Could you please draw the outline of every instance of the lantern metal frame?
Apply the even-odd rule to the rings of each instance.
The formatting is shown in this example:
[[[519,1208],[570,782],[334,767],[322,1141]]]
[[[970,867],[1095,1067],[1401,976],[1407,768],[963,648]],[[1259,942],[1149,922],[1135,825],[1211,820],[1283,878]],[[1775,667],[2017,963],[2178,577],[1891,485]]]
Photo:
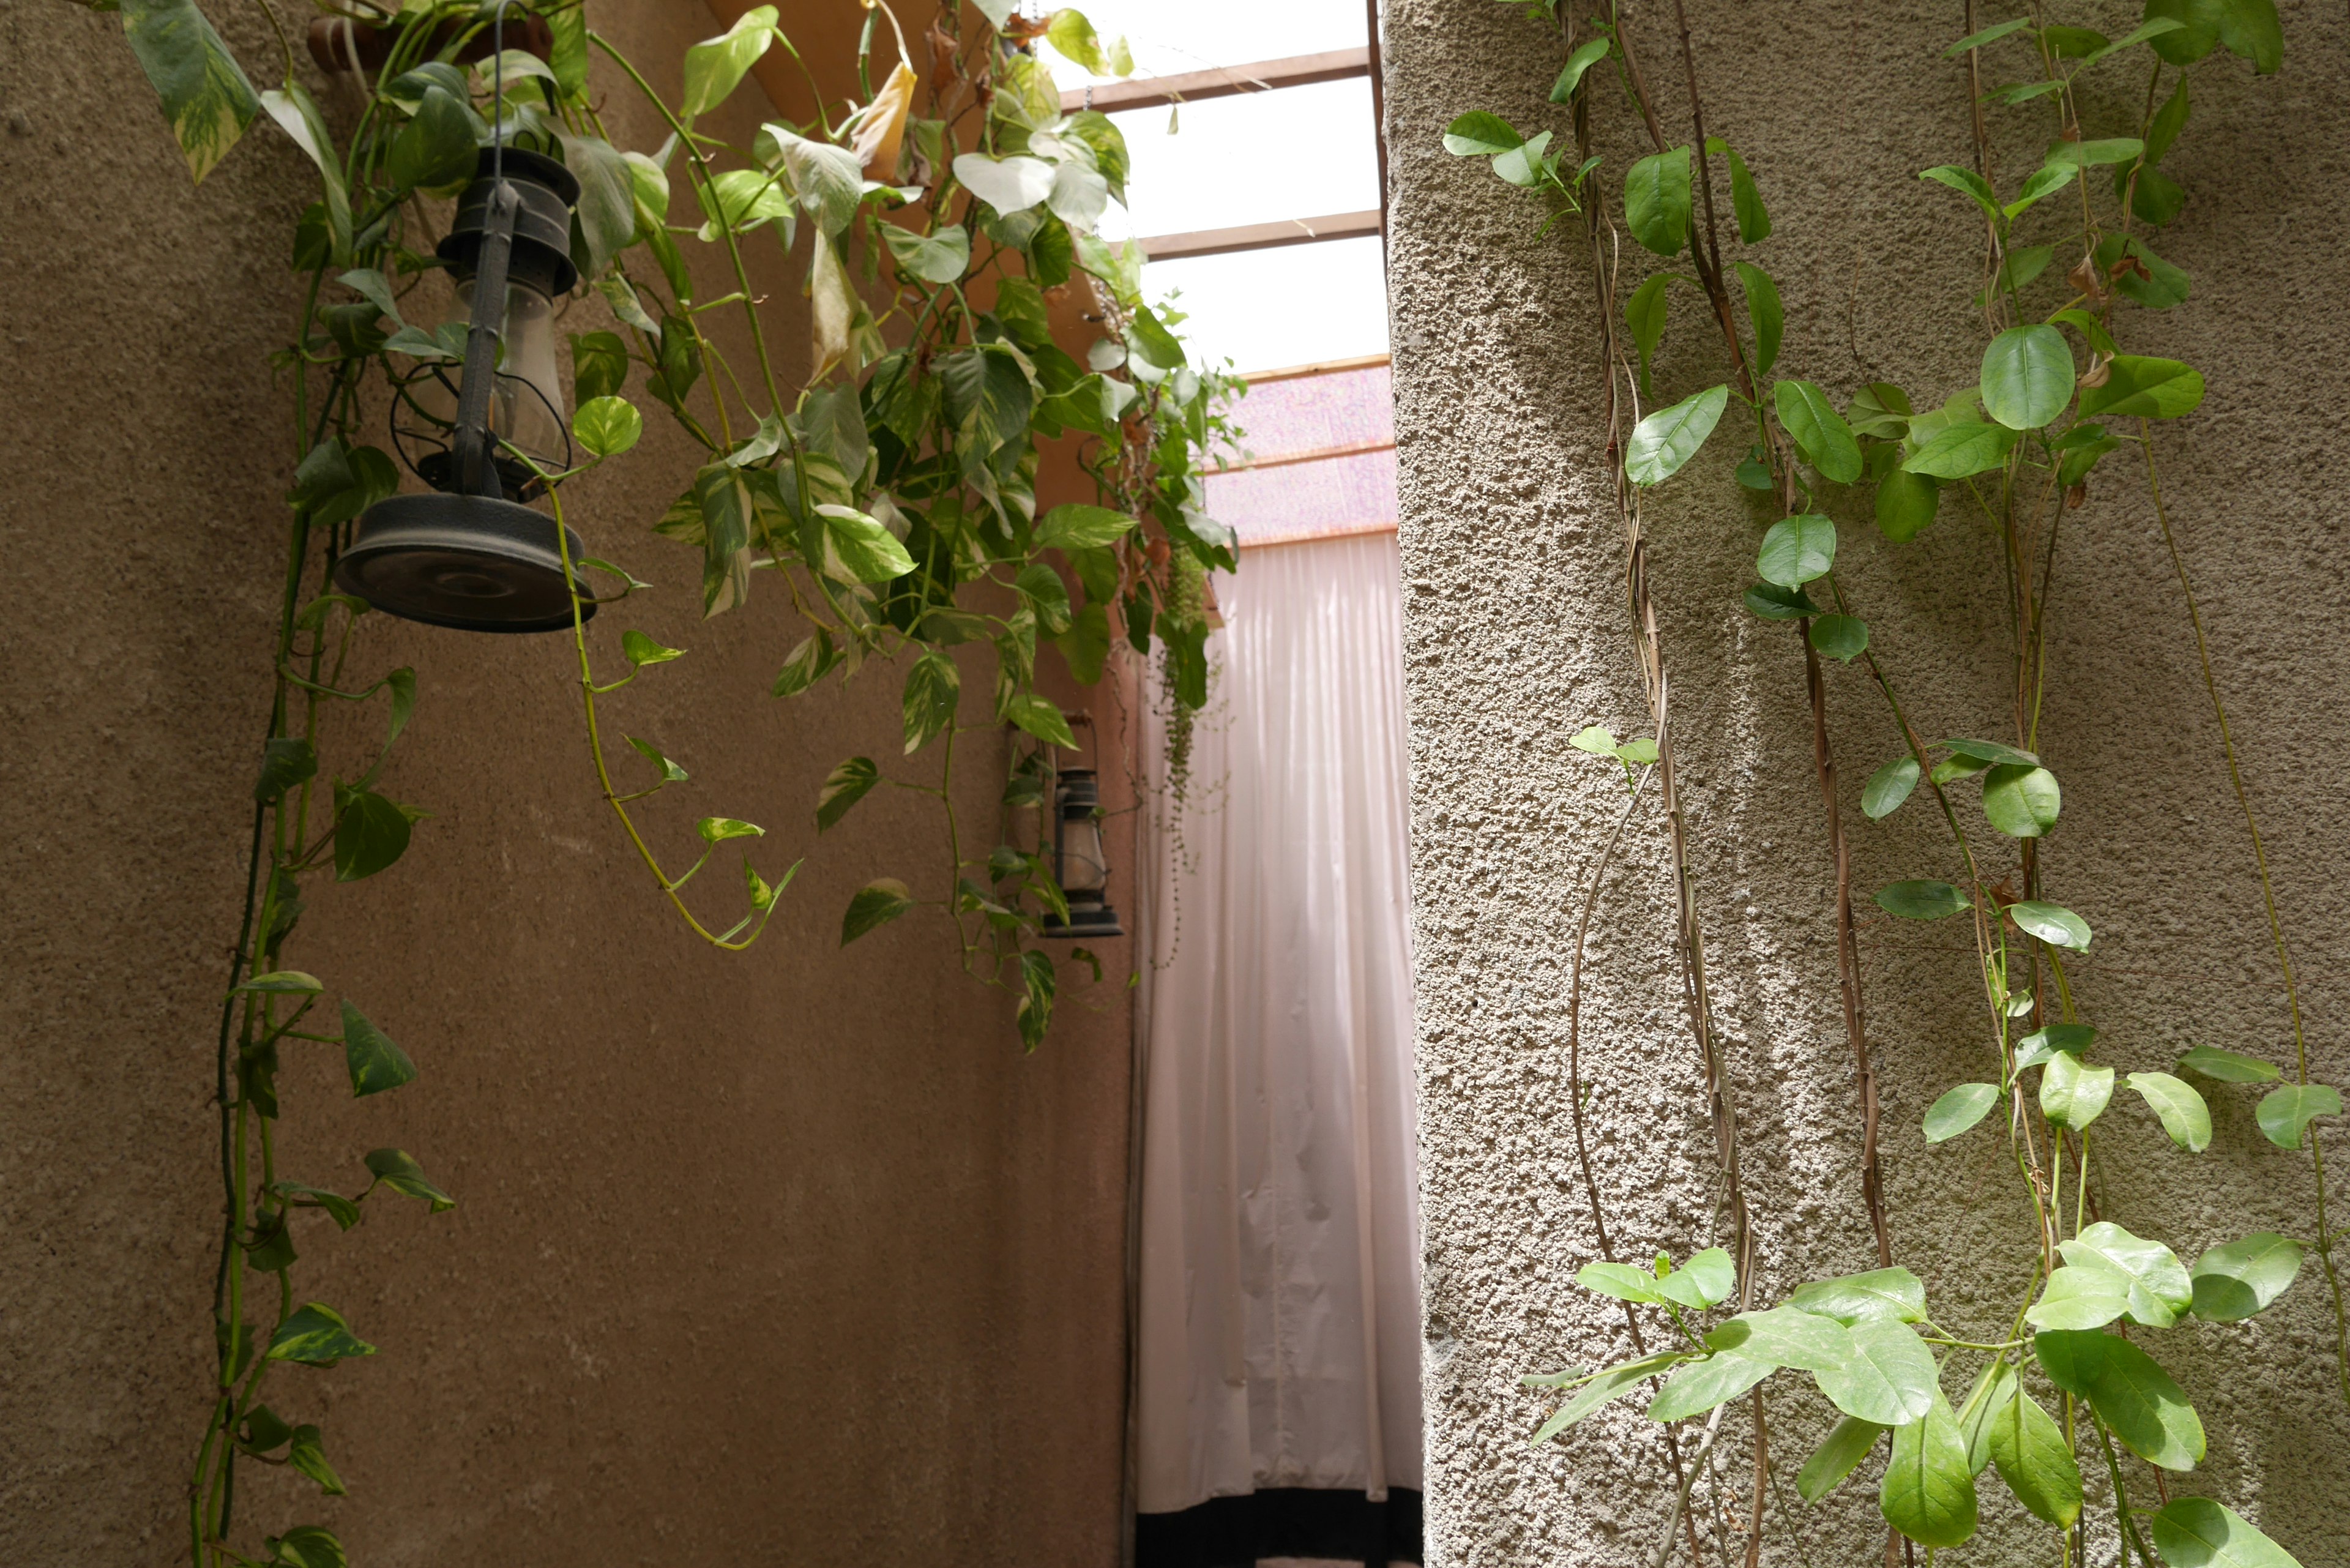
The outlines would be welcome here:
[[[557,630],[594,616],[597,606],[588,585],[565,564],[582,561],[586,547],[577,532],[520,503],[543,486],[529,466],[505,460],[488,422],[512,280],[554,297],[575,287],[578,275],[568,255],[572,214],[580,189],[569,169],[544,155],[505,147],[501,78],[490,147],[483,150],[475,178],[460,198],[456,220],[436,252],[473,291],[456,417],[446,445],[413,459],[395,423],[395,443],[433,493],[390,496],[367,510],[334,572],[338,587],[396,617],[455,628],[507,634]],[[403,386],[394,408],[415,406]],[[501,5],[494,25],[502,29],[505,5]],[[567,423],[555,409],[556,430]]]
[[[1055,765],[1051,800],[1053,814],[1053,877],[1069,909],[1066,920],[1049,911],[1043,916],[1038,935],[1046,939],[1111,938],[1127,935],[1118,913],[1107,897],[1110,872],[1107,848],[1099,835],[1100,805],[1098,774],[1095,767],[1061,768]],[[1063,868],[1067,865],[1069,825],[1080,821],[1091,823],[1095,845],[1099,851],[1100,888],[1071,892]],[[1095,736],[1095,750],[1098,754],[1098,735],[1089,712],[1082,711],[1064,715],[1073,727],[1082,725]]]

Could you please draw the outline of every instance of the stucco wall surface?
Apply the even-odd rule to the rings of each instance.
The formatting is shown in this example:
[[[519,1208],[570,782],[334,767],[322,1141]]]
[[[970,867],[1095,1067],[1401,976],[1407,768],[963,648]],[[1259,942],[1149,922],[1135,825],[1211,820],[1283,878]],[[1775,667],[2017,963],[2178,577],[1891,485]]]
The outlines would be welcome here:
[[[1007,997],[963,979],[943,923],[917,915],[839,950],[840,910],[874,875],[937,882],[946,836],[933,804],[883,791],[819,841],[811,813],[822,777],[843,756],[897,754],[899,679],[886,668],[782,705],[765,689],[799,632],[768,581],[747,611],[702,624],[693,555],[648,532],[699,461],[656,404],[641,448],[567,493],[588,545],[659,586],[590,628],[608,679],[625,627],[690,652],[604,702],[605,732],[653,738],[693,773],[642,815],[672,867],[691,860],[693,818],[718,812],[765,824],[762,869],[808,860],[764,940],[739,957],[708,950],[668,911],[595,790],[568,638],[475,638],[376,618],[359,644],[369,668],[415,667],[421,700],[383,787],[433,812],[401,864],[371,881],[317,888],[286,957],[362,1005],[421,1067],[413,1085],[354,1104],[330,1047],[287,1060],[280,1173],[356,1190],[362,1151],[405,1147],[460,1200],[448,1215],[380,1197],[358,1231],[298,1225],[300,1292],[340,1308],[381,1354],[328,1372],[286,1368],[268,1397],[287,1419],[319,1421],[349,1498],[244,1467],[240,1520],[328,1524],[362,1563],[1098,1563],[1116,1554],[1122,1422],[1122,1258],[1128,1033],[1122,990],[1070,999],[1046,1047],[1022,1057]],[[293,462],[288,388],[265,368],[299,303],[285,257],[316,175],[265,119],[203,187],[192,190],[114,16],[30,0],[0,9],[0,414],[7,674],[0,682],[0,866],[12,939],[0,964],[0,1544],[12,1562],[163,1564],[185,1557],[184,1490],[213,1364],[208,1317],[220,1200],[211,1037],[240,894]],[[682,49],[718,27],[702,5],[598,4],[595,17],[673,99]],[[786,379],[806,369],[805,265],[760,234],[749,248]],[[845,3],[786,21],[814,58],[841,60],[864,14]],[[657,148],[662,130],[599,59],[597,89],[623,146]],[[209,6],[252,76],[266,84],[276,51],[257,8]],[[992,824],[1000,741],[968,735],[964,823]],[[749,85],[713,128],[739,146],[771,112]],[[737,322],[706,317],[740,369],[753,362]],[[733,919],[740,887],[723,860],[709,906]],[[600,301],[573,306],[566,330],[609,326]],[[374,711],[328,741],[366,744]]]
[[[1597,1252],[1571,1138],[1564,1023],[1574,914],[1625,794],[1616,771],[1564,743],[1585,723],[1648,732],[1629,649],[1622,554],[1601,452],[1604,386],[1587,256],[1571,221],[1537,244],[1538,203],[1439,145],[1443,125],[1471,108],[1567,132],[1545,98],[1562,51],[1516,8],[1482,0],[1392,0],[1387,99],[1396,187],[1391,254],[1413,783],[1431,1564],[1616,1564],[1647,1560],[1668,1504],[1658,1438],[1630,1400],[1536,1451],[1524,1441],[1550,1407],[1517,1377],[1627,1355],[1621,1314],[1570,1281]],[[2339,6],[2284,3],[2285,69],[2265,80],[2224,57],[2196,70],[2193,120],[2165,164],[2191,197],[2156,246],[2194,277],[2192,301],[2169,316],[2128,313],[2126,347],[2200,366],[2209,399],[2154,438],[2172,514],[2198,583],[2303,983],[2314,1075],[2345,1080],[2343,859],[2350,836],[2334,753],[2350,709],[2343,508],[2329,485],[2350,341],[2335,289],[2350,185],[2350,33]],[[1720,437],[1646,509],[1717,1007],[1736,1085],[1766,1304],[1803,1280],[1875,1263],[1857,1180],[1860,1117],[1835,984],[1832,885],[1797,643],[1740,607],[1763,525],[1731,483],[1742,441]],[[2292,1042],[2246,837],[2141,472],[2111,459],[2063,532],[2041,747],[2064,784],[2064,818],[2044,845],[2045,888],[2096,928],[2072,981],[2107,1063],[2159,1070],[2194,1041],[2291,1061]],[[1690,0],[1708,130],[1739,147],[1769,202],[1776,233],[1755,251],[1787,302],[1780,374],[1820,380],[1841,406],[1866,380],[1891,379],[1928,408],[1978,378],[1980,218],[1917,170],[1971,161],[1965,74],[1938,52],[1967,29],[1961,5],[1734,5]],[[1899,742],[1860,670],[1828,666],[1832,728],[1862,898],[1866,1002],[1885,1090],[1884,1152],[1896,1257],[1925,1277],[1938,1320],[1971,1336],[2002,1336],[2032,1269],[2028,1223],[2002,1138],[1988,1130],[1929,1148],[1918,1119],[1944,1088],[1989,1075],[1964,931],[1877,916],[1866,894],[1895,879],[1957,871],[1922,799],[1879,825],[1860,817],[1858,786]],[[1617,1243],[1632,1259],[1709,1244],[1712,1143],[1680,1006],[1661,824],[1647,811],[1628,829],[1592,932],[1582,1037],[1595,1168]],[[2211,1434],[2209,1462],[2171,1487],[2221,1497],[2314,1564],[2350,1564],[2350,1420],[2334,1376],[2324,1287],[2313,1262],[2282,1303],[2252,1322],[2141,1336],[2181,1379]],[[1835,496],[1841,579],[1925,735],[2012,736],[2004,591],[1987,525],[1954,503],[1914,545],[1888,548],[1858,494]],[[2207,1083],[2218,1138],[2190,1158],[2123,1090],[2094,1138],[2101,1211],[2185,1255],[2260,1229],[2314,1235],[2310,1166],[2261,1138],[2249,1090]],[[1773,1450],[1811,1563],[1877,1561],[1876,1467],[1814,1510],[1793,1502],[1792,1474],[1827,1427],[1826,1404],[1791,1376],[1772,1386]],[[1680,289],[1656,376],[1659,404],[1728,379],[1715,328]],[[1687,140],[1689,111],[1669,7],[1627,7],[1671,140]],[[2052,1561],[2054,1544],[1988,1480],[1982,1535],[1950,1559],[2001,1565]],[[1594,110],[1610,190],[1646,146],[1612,87]],[[2092,128],[2136,124],[2142,65],[2090,95]],[[2036,162],[2045,117],[1999,146],[2010,183]],[[2118,36],[2137,9],[2100,3],[2063,10]],[[1731,1491],[1749,1497],[1742,1414],[1726,1442]],[[1624,240],[1624,290],[1660,265]],[[2151,1471],[2131,1461],[2132,1501],[2152,1501]],[[1762,1561],[1798,1561],[1774,1523]]]

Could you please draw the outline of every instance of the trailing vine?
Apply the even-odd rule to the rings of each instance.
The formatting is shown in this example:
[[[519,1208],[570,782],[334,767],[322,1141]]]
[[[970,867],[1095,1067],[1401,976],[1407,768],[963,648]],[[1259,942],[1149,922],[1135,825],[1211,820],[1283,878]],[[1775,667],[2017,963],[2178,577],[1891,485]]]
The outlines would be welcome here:
[[[1837,1489],[1881,1443],[1888,1557],[1958,1545],[1976,1532],[1985,1470],[2055,1537],[2061,1563],[2088,1562],[2092,1472],[2108,1485],[2101,1539],[2144,1568],[2293,1563],[2285,1550],[2218,1500],[2170,1491],[2205,1456],[2203,1423],[2187,1395],[2130,1332],[2250,1318],[2284,1294],[2313,1250],[2332,1298],[2337,1370],[2350,1403],[2350,1355],[2316,1121],[2341,1113],[2339,1092],[2312,1080],[2291,953],[2188,567],[2161,495],[2154,421],[2190,415],[2203,397],[2203,376],[2181,362],[2124,352],[2132,311],[2184,304],[2189,279],[2148,243],[2187,199],[2160,164],[2189,120],[2190,67],[2233,54],[2264,75],[2281,67],[2283,40],[2272,0],[2148,0],[2143,25],[2118,40],[2029,9],[1950,46],[1971,85],[1973,162],[1924,171],[1978,211],[1985,238],[1978,304],[1988,339],[1977,381],[1922,409],[1902,388],[1873,381],[1838,405],[1817,381],[1771,376],[1783,335],[1777,285],[1752,257],[1773,230],[1760,186],[1741,153],[1706,129],[1684,0],[1673,0],[1691,131],[1672,136],[1620,5],[1513,0],[1557,33],[1566,57],[1551,99],[1569,112],[1572,140],[1472,110],[1447,127],[1445,147],[1545,199],[1550,226],[1575,222],[1590,246],[1635,646],[1656,739],[1622,743],[1596,725],[1573,742],[1624,769],[1630,821],[1653,763],[1679,905],[1675,941],[1716,1136],[1728,1245],[1646,1267],[1617,1261],[1583,1140],[1578,1047],[1582,935],[1624,824],[1606,839],[1582,903],[1567,1023],[1577,1146],[1601,1257],[1575,1276],[1585,1288],[1624,1303],[1637,1353],[1629,1362],[1524,1379],[1568,1394],[1535,1433],[1544,1442],[1617,1398],[1661,1379],[1646,1413],[1665,1425],[1675,1498],[1649,1562],[1662,1564],[1682,1533],[1700,1557],[1690,1497],[1710,1477],[1716,1548],[1733,1557],[1713,1455],[1729,1403],[1752,1392],[1755,1472],[1742,1555],[1754,1564],[1779,1478],[1769,1459],[1762,1386],[1783,1368],[1807,1372],[1840,1418],[1794,1479],[1805,1505]],[[2253,853],[2293,1033],[2293,1063],[2197,1044],[2176,1065],[2220,1084],[2269,1085],[2255,1116],[2271,1143],[2309,1152],[2316,1193],[2314,1237],[2262,1232],[2210,1247],[2193,1263],[2106,1216],[2092,1185],[2092,1127],[2125,1085],[2189,1156],[2214,1138],[2205,1094],[2178,1074],[2104,1066],[2064,962],[2091,945],[2090,922],[2044,896],[2045,846],[2063,804],[2040,734],[2059,533],[2105,457],[2137,446]],[[1727,417],[1747,444],[1734,478],[1769,514],[1744,607],[1800,638],[1835,895],[1841,1009],[1859,1070],[1863,1188],[1880,1267],[1799,1286],[1779,1305],[1752,1311],[1751,1236],[1738,1200],[1735,1123],[1711,1034],[1640,502],[1693,458]],[[1950,1088],[1925,1114],[1928,1144],[1958,1138],[2005,1106],[2011,1161],[2033,1222],[2018,1242],[2032,1284],[1996,1332],[1960,1336],[1929,1316],[1926,1282],[1893,1259],[1877,1161],[1877,1104],[1854,938],[1850,860],[1828,732],[1825,659],[1862,670],[1902,748],[1859,791],[1864,817],[1889,817],[1923,784],[1949,838],[1951,880],[1922,876],[1878,889],[1874,902],[1903,919],[1970,919],[1987,1079]],[[1981,526],[2000,568],[2010,641],[2012,741],[1924,738],[1836,567],[1840,542],[1830,503],[1864,485],[1886,544],[1898,549],[1953,509]],[[1675,282],[1697,287],[1720,329],[1731,379],[1640,414]],[[1604,182],[1590,131],[1607,84],[1617,89],[1654,150]],[[2147,71],[2143,112],[2125,126],[2085,126],[2081,78],[2136,67]],[[2048,137],[2044,160],[2018,182],[1993,170],[1986,108],[2025,116]],[[1671,265],[1619,294],[1622,235]],[[1721,168],[1742,254],[1723,264],[1715,169]],[[2133,1504],[2124,1453],[2148,1466],[2156,1504]],[[1956,794],[1970,780],[1993,838],[1970,833]],[[1671,1432],[1699,1417],[1706,1422],[1686,1468]],[[1942,1378],[1971,1365],[1976,1376],[1954,1404]],[[1671,1344],[1651,1354],[1639,1331],[1643,1314]],[[1984,90],[1987,67],[2015,78]]]
[[[704,615],[740,606],[764,572],[808,627],[779,660],[778,700],[874,663],[900,664],[903,755],[930,754],[912,777],[856,756],[834,768],[813,805],[822,833],[881,784],[937,798],[946,854],[929,885],[874,878],[844,912],[843,943],[921,907],[946,915],[961,970],[1015,995],[1019,1035],[1033,1050],[1050,1027],[1059,969],[1036,940],[1068,913],[1049,850],[1055,753],[1076,744],[1066,716],[1036,689],[1041,646],[1088,686],[1123,658],[1159,657],[1179,711],[1207,700],[1203,573],[1233,567],[1233,535],[1205,514],[1201,480],[1238,382],[1189,364],[1171,313],[1143,298],[1139,252],[1094,233],[1108,201],[1124,199],[1127,148],[1103,114],[1062,115],[1040,44],[1094,71],[1132,69],[1126,49],[1069,8],[1031,24],[1003,0],[980,0],[981,27],[944,3],[913,39],[888,6],[868,0],[855,101],[824,104],[810,122],[767,121],[746,150],[697,128],[772,47],[797,56],[766,5],[685,53],[681,99],[666,102],[576,0],[321,2],[320,58],[348,68],[355,109],[329,115],[302,85],[295,40],[266,0],[283,85],[260,92],[193,0],[83,0],[120,18],[194,181],[201,182],[264,112],[316,167],[321,189],[287,240],[302,297],[290,342],[272,360],[292,389],[288,533],[241,927],[219,1020],[216,1073],[223,1204],[213,1303],[218,1358],[187,1486],[190,1563],[340,1568],[346,1551],[323,1526],[257,1527],[236,1511],[240,1471],[285,1466],[340,1494],[320,1428],[271,1407],[302,1399],[271,1374],[375,1353],[341,1313],[296,1290],[297,1217],[317,1210],[348,1231],[380,1191],[452,1208],[417,1159],[390,1147],[365,1156],[363,1186],[279,1168],[276,1070],[295,1042],[342,1047],[355,1096],[412,1082],[416,1064],[352,1000],[338,997],[338,1028],[317,1021],[329,984],[286,964],[286,947],[319,880],[359,881],[400,862],[424,812],[378,787],[419,695],[411,670],[366,674],[367,600],[334,586],[361,518],[401,487],[399,464],[369,439],[369,415],[447,434],[437,394],[466,355],[463,317],[438,326],[444,203],[509,156],[556,160],[577,184],[569,258],[613,326],[571,334],[571,450],[555,462],[498,424],[495,464],[511,499],[545,498],[573,594],[568,624],[594,781],[660,892],[701,940],[739,950],[762,934],[797,865],[769,882],[745,856],[730,924],[691,882],[729,845],[765,832],[733,815],[698,818],[699,857],[672,870],[646,802],[690,778],[660,744],[609,731],[616,692],[682,653],[630,628],[617,638],[625,672],[605,680],[586,619],[651,587],[603,556],[575,556],[564,521],[566,483],[636,446],[644,424],[630,387],[662,405],[706,456],[654,532],[695,552]],[[810,230],[813,376],[800,388],[783,381],[744,255],[764,229],[789,251]],[[955,815],[957,738],[1011,730],[999,812],[983,839]],[[598,55],[669,129],[657,149],[616,146],[588,78]],[[383,741],[348,753],[322,747],[323,718],[338,703],[379,707]],[[1094,482],[1097,502],[1037,507],[1039,462],[1055,446]],[[972,642],[993,655],[993,690],[971,714],[953,649]],[[703,325],[718,309],[739,311],[755,364],[731,365]],[[687,255],[710,246],[735,286],[704,298]],[[690,194],[696,222],[671,222],[672,198]]]

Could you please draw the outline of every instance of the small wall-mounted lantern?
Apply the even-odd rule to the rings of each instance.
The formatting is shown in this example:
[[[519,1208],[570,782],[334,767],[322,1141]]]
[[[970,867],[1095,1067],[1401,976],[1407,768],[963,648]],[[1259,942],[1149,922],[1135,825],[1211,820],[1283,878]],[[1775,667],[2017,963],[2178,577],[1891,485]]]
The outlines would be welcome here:
[[[1069,915],[1066,923],[1047,913],[1039,934],[1048,938],[1117,937],[1126,935],[1117,911],[1107,900],[1107,867],[1100,830],[1099,790],[1097,772],[1091,768],[1068,768],[1058,771],[1055,793],[1054,854],[1055,877],[1067,904]]]
[[[575,591],[582,619],[595,613],[585,582],[566,576],[555,521],[522,504],[541,493],[541,482],[502,441],[551,472],[569,466],[570,450],[554,341],[553,302],[578,281],[569,253],[571,213],[580,189],[571,171],[554,158],[495,143],[482,151],[476,177],[461,196],[455,223],[436,249],[456,279],[457,315],[469,325],[461,373],[436,363],[400,389],[392,431],[402,457],[435,493],[393,495],[367,510],[336,571],[338,586],[395,616],[436,625],[494,633],[553,630],[572,625]],[[575,566],[586,552],[577,532],[564,529]]]

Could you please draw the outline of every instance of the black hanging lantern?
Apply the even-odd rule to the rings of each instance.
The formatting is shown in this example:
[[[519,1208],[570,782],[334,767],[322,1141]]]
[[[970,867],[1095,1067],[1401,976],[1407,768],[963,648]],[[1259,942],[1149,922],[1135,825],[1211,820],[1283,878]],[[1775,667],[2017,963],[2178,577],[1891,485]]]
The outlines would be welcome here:
[[[1055,877],[1069,909],[1066,923],[1048,912],[1045,917],[1039,935],[1054,938],[1119,937],[1126,934],[1117,911],[1107,900],[1107,867],[1100,830],[1099,792],[1097,772],[1087,767],[1060,770],[1055,793],[1054,855]]]
[[[571,211],[580,192],[577,179],[561,162],[540,154],[494,144],[482,151],[476,177],[461,196],[453,229],[437,248],[455,280],[456,312],[469,327],[461,373],[436,363],[401,388],[394,406],[393,436],[405,462],[435,493],[391,496],[367,510],[336,571],[338,586],[396,617],[463,629],[496,632],[551,631],[572,625],[575,591],[582,619],[595,613],[584,582],[564,573],[562,543],[575,564],[586,554],[579,535],[524,504],[544,488],[536,472],[506,449],[526,453],[541,469],[568,468],[570,450],[554,344],[553,302],[578,281],[569,253]]]

